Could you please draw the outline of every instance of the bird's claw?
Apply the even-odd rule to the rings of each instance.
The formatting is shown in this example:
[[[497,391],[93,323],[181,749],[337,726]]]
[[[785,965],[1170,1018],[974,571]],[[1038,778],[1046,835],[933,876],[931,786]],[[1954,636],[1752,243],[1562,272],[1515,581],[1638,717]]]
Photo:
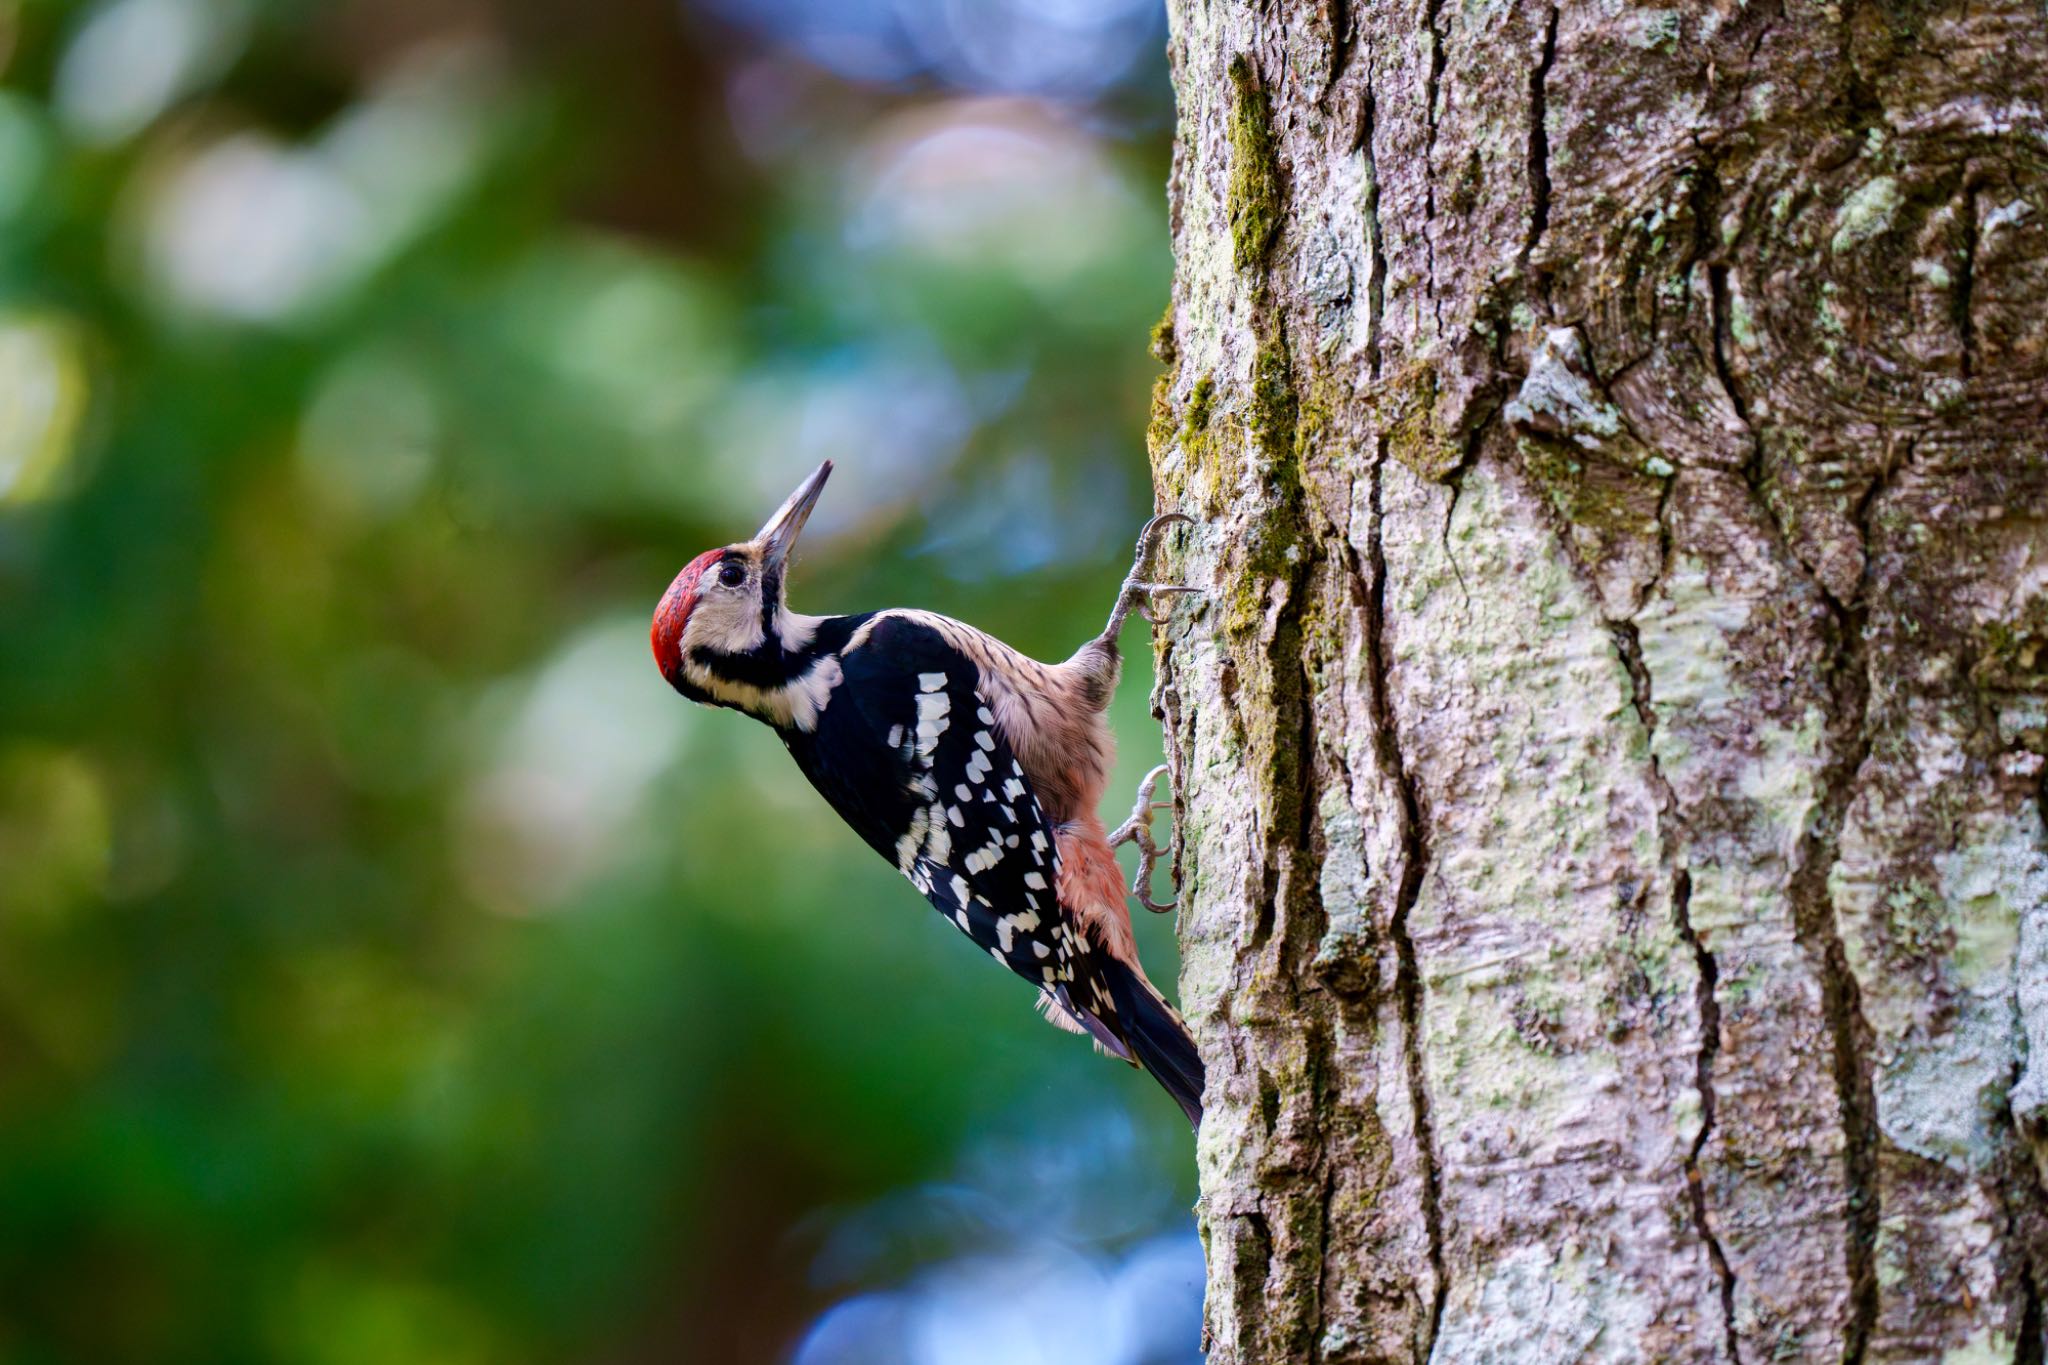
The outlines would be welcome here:
[[[1144,582],[1144,572],[1163,532],[1175,524],[1195,525],[1194,518],[1182,513],[1167,512],[1156,515],[1146,522],[1138,538],[1132,569],[1120,589],[1103,637],[1113,641],[1131,611],[1135,608],[1149,621],[1157,622],[1157,595],[1199,594],[1201,590],[1190,586]]]
[[[1139,849],[1139,864],[1131,884],[1131,894],[1148,909],[1158,914],[1173,911],[1178,903],[1178,887],[1174,898],[1162,904],[1150,899],[1152,873],[1166,853],[1156,844],[1150,828],[1153,811],[1172,808],[1172,801],[1154,801],[1154,791],[1160,778],[1169,771],[1164,763],[1151,770],[1141,782],[1130,817],[1108,836],[1112,848],[1131,842]],[[1121,588],[1103,638],[1113,643],[1128,613],[1136,606],[1148,620],[1155,620],[1156,597],[1200,593],[1200,589],[1185,585],[1162,584],[1145,581],[1144,574],[1162,532],[1175,524],[1194,525],[1194,518],[1182,513],[1168,512],[1151,517],[1139,534],[1133,566]]]
[[[1156,534],[1160,528],[1177,524],[1190,525],[1196,524],[1195,519],[1188,514],[1172,511],[1155,514],[1141,529],[1139,540],[1141,551],[1147,540]]]
[[[1154,792],[1157,782],[1168,770],[1168,765],[1162,764],[1151,770],[1139,784],[1137,798],[1129,818],[1108,835],[1108,841],[1112,849],[1129,842],[1139,849],[1139,864],[1131,885],[1131,894],[1146,908],[1156,913],[1170,912],[1178,906],[1178,887],[1174,899],[1162,904],[1149,898],[1152,875],[1158,863],[1167,853],[1156,844],[1151,831],[1151,820],[1153,811],[1172,808],[1173,801],[1154,801]]]
[[[1192,586],[1144,583],[1127,583],[1123,591],[1131,596],[1131,605],[1145,620],[1156,624],[1159,618],[1155,614],[1159,609],[1156,598],[1161,595],[1173,595],[1182,594],[1199,595],[1201,590]]]

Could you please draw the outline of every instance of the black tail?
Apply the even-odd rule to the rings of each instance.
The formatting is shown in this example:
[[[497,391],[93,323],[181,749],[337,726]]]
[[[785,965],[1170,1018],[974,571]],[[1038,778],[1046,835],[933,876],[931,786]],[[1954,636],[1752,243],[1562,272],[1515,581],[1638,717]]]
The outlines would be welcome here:
[[[1123,964],[1106,954],[1097,954],[1106,967],[1105,974],[1123,1036],[1139,1064],[1155,1078],[1182,1109],[1191,1124],[1198,1128],[1202,1117],[1202,1093],[1205,1081],[1204,1066],[1184,1023],[1149,985]]]

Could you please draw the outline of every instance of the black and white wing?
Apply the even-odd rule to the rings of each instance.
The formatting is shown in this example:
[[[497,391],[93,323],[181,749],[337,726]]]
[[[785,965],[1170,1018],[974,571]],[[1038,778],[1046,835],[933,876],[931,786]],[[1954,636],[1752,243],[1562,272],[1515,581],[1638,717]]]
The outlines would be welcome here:
[[[1059,860],[1053,827],[994,717],[974,662],[951,646],[937,629],[909,615],[882,613],[863,626],[859,643],[840,656],[843,673],[810,733],[785,733],[785,741],[814,786],[870,845],[896,865],[936,909],[987,953],[1032,984],[1114,1053],[1127,1057],[1101,964],[1104,958],[1057,899]]]

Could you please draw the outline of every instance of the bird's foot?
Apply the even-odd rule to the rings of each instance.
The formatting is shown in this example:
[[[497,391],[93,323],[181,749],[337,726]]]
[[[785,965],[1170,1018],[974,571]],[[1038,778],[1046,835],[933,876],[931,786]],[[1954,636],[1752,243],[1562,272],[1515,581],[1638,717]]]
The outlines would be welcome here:
[[[1172,808],[1172,801],[1155,801],[1154,796],[1155,785],[1169,769],[1164,763],[1151,770],[1139,784],[1137,798],[1129,818],[1108,835],[1108,843],[1113,848],[1129,842],[1139,849],[1139,864],[1131,885],[1131,892],[1140,903],[1157,914],[1174,910],[1178,903],[1179,887],[1175,887],[1174,898],[1161,905],[1149,898],[1153,873],[1159,861],[1167,855],[1156,843],[1150,829],[1153,811]]]
[[[1149,621],[1155,620],[1156,598],[1161,595],[1198,594],[1200,589],[1188,586],[1146,582],[1145,572],[1150,559],[1165,531],[1175,524],[1194,525],[1194,519],[1184,514],[1170,512],[1157,515],[1146,523],[1138,539],[1132,569],[1122,585],[1103,635],[1104,640],[1114,641],[1129,614],[1135,609]]]

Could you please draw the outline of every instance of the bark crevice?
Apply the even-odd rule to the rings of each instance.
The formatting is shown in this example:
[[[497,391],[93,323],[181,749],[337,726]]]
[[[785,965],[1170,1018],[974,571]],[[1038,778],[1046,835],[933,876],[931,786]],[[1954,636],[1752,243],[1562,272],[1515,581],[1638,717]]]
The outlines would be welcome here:
[[[1647,762],[1649,781],[1659,807],[1662,854],[1670,881],[1674,929],[1691,954],[1697,975],[1696,999],[1699,1039],[1695,1060],[1695,1082],[1700,1102],[1700,1125],[1684,1157],[1683,1166],[1693,1227],[1705,1248],[1716,1278],[1726,1352],[1735,1365],[1742,1361],[1735,1309],[1737,1277],[1711,1222],[1702,1168],[1702,1155],[1713,1134],[1717,1113],[1714,1072],[1720,1044],[1719,963],[1699,935],[1691,920],[1691,869],[1681,851],[1685,846],[1678,800],[1652,744]],[[1653,741],[1657,727],[1652,680],[1643,657],[1639,632],[1633,621],[1611,622],[1610,630],[1631,685],[1631,701],[1647,738]]]
[[[1470,594],[1464,573],[1452,548],[1452,528],[1467,477],[1479,458],[1488,429],[1497,413],[1490,413],[1466,438],[1461,448],[1458,461],[1444,476],[1443,481],[1450,491],[1439,530],[1439,547],[1452,572],[1465,605],[1470,606]]]
[[[1746,470],[1753,485],[1761,474],[1762,443],[1751,421],[1748,406],[1740,386],[1734,376],[1728,355],[1731,328],[1729,284],[1729,266],[1710,262],[1708,266],[1711,348],[1714,372],[1733,412],[1744,429],[1748,445]]]
[[[1438,27],[1443,0],[1425,0],[1424,27],[1430,46],[1426,86],[1426,132],[1422,167],[1424,195],[1423,242],[1428,273],[1429,295],[1436,327],[1436,340],[1444,336],[1443,303],[1438,283],[1436,237],[1437,208],[1436,157],[1439,129],[1441,83],[1448,62],[1444,36]]]
[[[1367,360],[1370,377],[1376,384],[1380,377],[1382,361],[1381,344],[1387,263],[1380,213],[1381,185],[1374,143],[1377,127],[1377,99],[1371,66],[1368,62],[1361,105],[1358,145],[1363,154],[1367,180],[1362,207],[1364,222],[1370,239],[1368,245],[1369,254]]]
[[[1332,36],[1329,74],[1323,93],[1323,101],[1327,100],[1346,72],[1356,43],[1356,28],[1352,21],[1349,0],[1327,0],[1327,10]]]
[[[1961,237],[1956,285],[1955,319],[1959,345],[1959,374],[1964,381],[1972,378],[1976,371],[1977,340],[1973,318],[1976,264],[1980,233],[1977,190],[1968,182],[1967,171],[1961,197]]]
[[[1401,869],[1388,930],[1396,951],[1396,1003],[1402,1031],[1402,1050],[1422,1183],[1421,1199],[1433,1282],[1426,1338],[1417,1358],[1427,1360],[1441,1329],[1446,1297],[1440,1171],[1421,1036],[1423,985],[1409,918],[1418,901],[1429,861],[1428,837],[1417,789],[1400,744],[1389,681],[1390,665],[1385,637],[1387,566],[1384,544],[1384,474],[1391,457],[1382,437],[1370,473],[1371,512],[1368,533],[1368,559],[1372,577],[1367,596],[1366,643],[1371,692],[1369,703],[1380,765],[1394,787],[1400,808]]]
[[[1860,988],[1839,930],[1828,881],[1839,856],[1842,830],[1872,743],[1867,720],[1870,690],[1865,637],[1867,610],[1860,600],[1844,604],[1813,579],[1828,610],[1835,651],[1830,663],[1828,732],[1831,760],[1820,773],[1821,803],[1802,836],[1788,888],[1796,935],[1814,963],[1821,989],[1823,1014],[1831,1036],[1837,1101],[1842,1118],[1847,1195],[1845,1263],[1850,1292],[1850,1318],[1845,1326],[1844,1365],[1857,1365],[1863,1358],[1880,1306],[1875,1254],[1880,1227],[1879,1136],[1871,1061],[1873,1033],[1862,1011]]]
[[[1673,878],[1673,902],[1676,931],[1692,953],[1698,977],[1697,1008],[1701,1035],[1697,1058],[1696,1085],[1700,1095],[1701,1123],[1684,1161],[1693,1220],[1714,1269],[1719,1292],[1724,1338],[1729,1357],[1737,1365],[1741,1365],[1742,1355],[1736,1316],[1737,1278],[1710,1219],[1701,1164],[1702,1154],[1713,1133],[1716,1115],[1714,1068],[1719,1049],[1720,1011],[1717,997],[1719,974],[1717,959],[1698,936],[1690,916],[1691,881],[1689,868],[1680,868]]]
[[[1548,228],[1551,196],[1547,85],[1556,54],[1560,8],[1553,4],[1548,12],[1539,59],[1529,76],[1530,116],[1527,152],[1528,178],[1531,200],[1530,225],[1518,256],[1517,272],[1526,277],[1535,251]]]
[[[1327,1249],[1331,1242],[1334,1205],[1332,1196],[1345,1148],[1340,1138],[1321,1130],[1331,1111],[1330,1097],[1337,1068],[1335,1003],[1314,971],[1315,960],[1329,926],[1321,889],[1322,844],[1317,825],[1323,779],[1318,756],[1319,741],[1315,703],[1316,688],[1304,632],[1282,632],[1292,645],[1289,657],[1272,656],[1273,668],[1292,668],[1289,686],[1299,708],[1293,735],[1300,768],[1300,794],[1287,871],[1288,919],[1284,960],[1305,1026],[1303,1030],[1304,1067],[1311,1087],[1315,1164],[1311,1175],[1315,1226],[1310,1283],[1313,1302],[1305,1304],[1301,1319],[1309,1340],[1309,1360],[1319,1365],[1322,1359],[1320,1324],[1325,1320],[1329,1294]],[[1310,613],[1304,586],[1316,581],[1320,558],[1306,566],[1296,578],[1298,591],[1290,597],[1289,609],[1304,618]]]
[[[2042,1296],[2033,1266],[2029,1265],[2023,1272],[2023,1307],[2013,1365],[2043,1365],[2044,1344],[2048,1344],[2048,1325],[2044,1325]]]
[[[1846,1365],[1860,1365],[1877,1318],[1879,1290],[1874,1259],[1881,1214],[1875,1089],[1870,1060],[1873,1034],[1861,1008],[1861,992],[1838,928],[1827,880],[1839,857],[1842,828],[1872,743],[1868,724],[1869,684],[1865,635],[1868,612],[1861,598],[1868,579],[1869,519],[1888,477],[1890,460],[1854,509],[1865,560],[1861,579],[1850,601],[1836,597],[1798,554],[1767,485],[1765,445],[1726,358],[1731,321],[1726,265],[1709,263],[1708,274],[1715,371],[1744,430],[1749,449],[1741,473],[1784,562],[1797,568],[1825,606],[1832,643],[1828,660],[1826,736],[1830,757],[1818,776],[1819,810],[1808,818],[1787,886],[1796,936],[1812,963],[1821,991],[1823,1016],[1830,1036],[1838,1110],[1842,1118],[1846,1193],[1844,1265],[1851,1297],[1842,1358]]]

